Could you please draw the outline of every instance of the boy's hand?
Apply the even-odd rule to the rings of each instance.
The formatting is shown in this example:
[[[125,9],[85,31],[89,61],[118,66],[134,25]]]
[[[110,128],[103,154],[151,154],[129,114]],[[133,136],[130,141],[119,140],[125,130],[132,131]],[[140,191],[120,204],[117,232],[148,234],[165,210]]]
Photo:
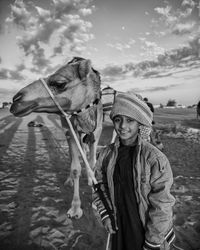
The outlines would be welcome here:
[[[113,234],[116,232],[113,230],[110,218],[106,218],[103,223],[104,226],[107,232]]]

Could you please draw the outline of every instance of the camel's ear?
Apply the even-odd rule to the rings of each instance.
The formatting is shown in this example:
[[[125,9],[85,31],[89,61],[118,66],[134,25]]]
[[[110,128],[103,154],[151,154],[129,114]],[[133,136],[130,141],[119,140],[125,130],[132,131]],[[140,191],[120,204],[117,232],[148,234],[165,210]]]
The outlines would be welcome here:
[[[80,60],[79,69],[78,67],[80,77],[81,79],[87,77],[87,76],[91,70],[91,61],[89,60],[82,60],[81,62]]]

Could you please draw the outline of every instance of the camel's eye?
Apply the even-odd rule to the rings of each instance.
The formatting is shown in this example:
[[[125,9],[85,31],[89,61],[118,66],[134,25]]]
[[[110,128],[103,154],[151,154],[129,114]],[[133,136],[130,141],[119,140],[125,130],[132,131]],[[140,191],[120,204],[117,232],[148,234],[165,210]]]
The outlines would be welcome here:
[[[58,81],[56,86],[58,89],[59,90],[64,90],[65,87],[67,83],[65,82],[61,82],[59,83]]]
[[[61,91],[63,91],[65,89],[67,82],[66,81],[64,82],[57,82],[54,81],[50,82],[51,89],[52,88],[54,88],[54,90]]]

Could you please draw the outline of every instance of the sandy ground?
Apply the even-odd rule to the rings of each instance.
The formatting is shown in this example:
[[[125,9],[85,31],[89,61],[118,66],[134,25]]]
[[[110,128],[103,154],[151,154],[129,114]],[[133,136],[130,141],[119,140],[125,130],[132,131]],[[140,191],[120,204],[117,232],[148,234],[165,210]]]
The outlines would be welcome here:
[[[80,194],[84,213],[81,219],[77,220],[67,218],[66,211],[70,208],[73,192],[72,187],[63,185],[69,173],[68,165],[69,165],[68,145],[67,145],[57,116],[42,114],[39,115],[35,114],[22,118],[15,118],[7,112],[1,113],[0,118],[0,238],[0,250],[9,250],[13,249],[18,250],[44,250],[56,249],[67,250],[71,249],[80,250],[101,250],[105,249],[106,239],[107,235],[102,227],[95,218],[91,205],[91,190],[88,186],[85,171],[83,168],[80,184]],[[171,138],[163,136],[163,142],[165,146],[165,153],[168,157],[171,163],[174,175],[174,180],[173,193],[176,198],[176,204],[174,210],[174,215],[175,227],[177,234],[177,244],[185,250],[200,250],[200,171],[199,167],[200,157],[199,151],[200,147],[198,143],[190,142],[183,139]],[[101,145],[107,143],[110,139],[110,127],[106,126],[100,142]],[[44,124],[44,127],[27,127],[27,123],[32,120],[35,120]]]

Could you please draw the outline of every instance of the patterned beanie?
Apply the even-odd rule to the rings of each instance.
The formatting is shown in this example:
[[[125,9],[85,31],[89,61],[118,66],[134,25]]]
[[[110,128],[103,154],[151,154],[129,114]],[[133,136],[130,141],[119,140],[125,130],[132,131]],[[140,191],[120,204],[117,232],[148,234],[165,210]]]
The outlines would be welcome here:
[[[134,119],[144,126],[151,127],[152,125],[153,114],[147,104],[143,101],[142,97],[132,92],[116,92],[116,93],[112,109],[110,115],[110,117],[113,121],[113,118],[117,115],[124,115],[130,117]]]

